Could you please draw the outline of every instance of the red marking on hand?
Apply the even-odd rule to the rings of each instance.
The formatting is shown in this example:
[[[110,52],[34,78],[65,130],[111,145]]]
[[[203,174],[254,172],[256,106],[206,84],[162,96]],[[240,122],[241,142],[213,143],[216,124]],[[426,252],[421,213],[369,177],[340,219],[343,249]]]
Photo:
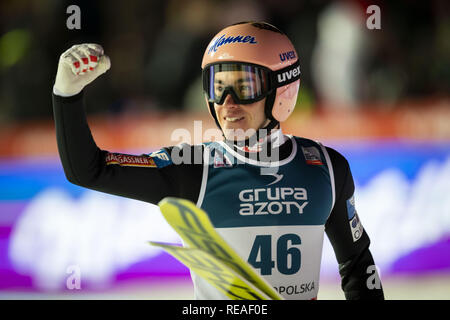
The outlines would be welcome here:
[[[80,66],[80,62],[78,61],[77,61],[72,64],[76,67],[74,68],[79,68]]]
[[[82,58],[82,60],[84,64],[88,64],[89,63],[89,59],[87,58]]]
[[[89,67],[89,71],[90,69],[91,71],[95,69],[93,67]]]
[[[83,69],[82,72],[86,72],[87,70],[88,69]]]
[[[90,60],[93,62],[97,62],[98,61],[98,57],[96,56],[90,55]]]

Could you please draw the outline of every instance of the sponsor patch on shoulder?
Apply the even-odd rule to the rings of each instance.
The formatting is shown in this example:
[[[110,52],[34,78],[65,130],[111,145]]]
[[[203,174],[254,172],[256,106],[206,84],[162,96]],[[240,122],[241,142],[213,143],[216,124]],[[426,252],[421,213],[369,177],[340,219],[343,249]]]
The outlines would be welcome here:
[[[167,166],[173,164],[173,163],[170,156],[166,150],[162,149],[152,153],[149,155],[151,159],[153,159],[154,162],[158,168],[162,168]]]
[[[130,155],[115,153],[108,153],[105,160],[107,165],[111,165],[116,164],[121,166],[125,166],[148,167],[156,167],[156,165],[152,158],[149,157],[145,155],[141,156]]]
[[[351,232],[354,243],[355,242],[360,239],[363,233],[363,227],[358,216],[357,212],[355,208],[355,204],[354,195],[351,195],[353,196],[346,201],[348,218]]]
[[[307,164],[314,165],[323,165],[323,163],[322,163],[319,150],[315,147],[303,147],[302,145],[302,150]]]

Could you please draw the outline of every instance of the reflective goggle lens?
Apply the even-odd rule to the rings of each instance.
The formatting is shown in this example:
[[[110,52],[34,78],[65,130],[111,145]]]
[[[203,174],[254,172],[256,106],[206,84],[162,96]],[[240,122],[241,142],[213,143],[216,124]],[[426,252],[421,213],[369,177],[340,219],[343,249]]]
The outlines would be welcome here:
[[[210,102],[214,102],[218,104],[222,104],[228,94],[231,94],[236,103],[243,104],[256,102],[266,96],[269,90],[269,72],[262,68],[256,66],[236,63],[225,63],[212,65],[205,69],[204,82],[205,88],[204,88]]]

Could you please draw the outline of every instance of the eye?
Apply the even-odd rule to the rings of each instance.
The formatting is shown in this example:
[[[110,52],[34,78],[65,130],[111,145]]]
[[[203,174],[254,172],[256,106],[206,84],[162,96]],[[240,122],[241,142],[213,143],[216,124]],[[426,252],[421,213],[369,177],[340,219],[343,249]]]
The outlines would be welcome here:
[[[240,91],[242,92],[246,92],[250,90],[251,89],[249,85],[241,85],[239,88]]]

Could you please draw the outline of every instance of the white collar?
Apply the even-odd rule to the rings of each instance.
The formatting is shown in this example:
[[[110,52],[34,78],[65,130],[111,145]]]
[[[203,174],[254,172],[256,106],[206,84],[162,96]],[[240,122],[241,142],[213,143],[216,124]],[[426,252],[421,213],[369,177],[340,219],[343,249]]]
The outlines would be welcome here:
[[[283,144],[289,139],[285,136],[282,131],[281,128],[279,129],[273,129],[270,134],[265,136],[262,138],[260,138],[258,142],[251,146],[239,146],[235,143],[234,146],[237,150],[239,150],[250,153],[260,152],[263,148],[263,147],[269,143],[271,144],[271,148],[275,148],[279,147]]]
[[[277,167],[289,163],[295,156],[297,152],[297,145],[294,140],[293,136],[289,135],[286,136],[278,133],[270,140],[278,146],[280,146],[290,139],[292,142],[292,150],[290,155],[286,158],[282,160],[276,158],[275,160],[263,161],[255,160],[251,153],[248,158],[241,153],[236,151],[236,146],[232,147],[224,141],[220,141],[219,144],[223,146],[226,150],[240,162],[263,167]],[[258,151],[252,151],[256,153]]]

